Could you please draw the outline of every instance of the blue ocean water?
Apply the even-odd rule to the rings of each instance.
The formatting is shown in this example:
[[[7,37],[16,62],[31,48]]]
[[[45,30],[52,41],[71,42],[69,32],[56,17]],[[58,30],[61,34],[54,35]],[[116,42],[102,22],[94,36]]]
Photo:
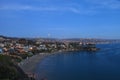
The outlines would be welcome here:
[[[94,52],[80,51],[82,52],[67,52],[61,53],[47,57],[41,62],[38,65],[36,69],[37,79],[40,80],[43,78],[45,78],[47,80],[120,80],[120,44],[99,44],[101,45],[97,45],[97,47],[101,48],[100,51]]]

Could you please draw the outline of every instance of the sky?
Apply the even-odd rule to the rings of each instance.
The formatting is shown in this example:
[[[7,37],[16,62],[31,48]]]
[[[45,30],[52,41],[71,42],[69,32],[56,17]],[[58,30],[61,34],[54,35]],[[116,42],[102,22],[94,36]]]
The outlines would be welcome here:
[[[0,0],[0,35],[16,37],[42,37],[61,38],[97,38],[116,39],[120,39],[120,0]]]

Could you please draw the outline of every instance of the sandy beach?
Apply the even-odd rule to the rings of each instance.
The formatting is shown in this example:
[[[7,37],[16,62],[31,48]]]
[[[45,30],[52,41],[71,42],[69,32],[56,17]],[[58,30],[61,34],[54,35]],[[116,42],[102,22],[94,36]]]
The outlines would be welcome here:
[[[40,53],[38,54],[33,56],[26,59],[22,61],[18,64],[25,73],[34,73],[36,67],[39,62],[46,57],[52,54],[48,53]]]

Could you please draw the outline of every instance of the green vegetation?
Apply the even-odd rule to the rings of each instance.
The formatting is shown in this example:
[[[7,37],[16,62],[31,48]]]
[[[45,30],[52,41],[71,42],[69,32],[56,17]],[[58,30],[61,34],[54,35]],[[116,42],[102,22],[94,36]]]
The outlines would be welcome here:
[[[14,64],[13,59],[9,56],[4,55],[0,55],[0,80],[28,80],[28,77],[18,66]]]

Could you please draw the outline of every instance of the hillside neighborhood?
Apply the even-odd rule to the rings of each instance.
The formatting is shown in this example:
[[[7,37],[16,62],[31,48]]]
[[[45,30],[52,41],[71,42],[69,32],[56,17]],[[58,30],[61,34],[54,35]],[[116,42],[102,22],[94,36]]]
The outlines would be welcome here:
[[[57,52],[72,51],[84,51],[82,50],[89,51],[94,51],[99,50],[96,47],[95,43],[91,42],[74,41],[65,40],[59,41],[61,40],[57,41],[59,40],[51,40],[47,39],[45,40],[37,39],[33,39],[17,38],[18,39],[14,38],[9,38],[1,37],[0,40],[0,54],[7,55],[9,55],[16,58],[19,58],[20,60],[25,59],[28,57],[30,57],[36,54],[41,53],[52,53]]]

